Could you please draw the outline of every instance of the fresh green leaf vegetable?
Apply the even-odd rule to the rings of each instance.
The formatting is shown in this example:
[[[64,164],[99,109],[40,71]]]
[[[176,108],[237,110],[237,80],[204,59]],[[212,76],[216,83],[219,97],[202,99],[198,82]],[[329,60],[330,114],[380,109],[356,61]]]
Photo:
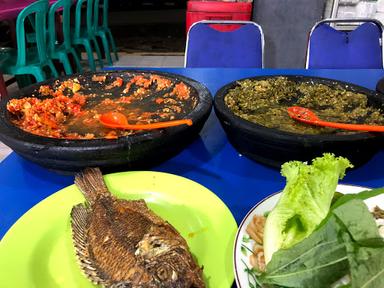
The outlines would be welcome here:
[[[352,199],[334,210],[333,214],[336,215],[339,220],[348,232],[348,235],[343,235],[343,239],[346,247],[352,281],[351,280],[352,288],[384,288],[384,240],[381,238],[374,218],[362,201],[357,199]],[[376,189],[382,193],[384,189]]]
[[[341,157],[336,157],[332,154],[326,153],[321,157],[314,159],[311,165],[297,161],[293,161],[283,164],[281,174],[286,177],[287,182],[280,199],[275,207],[268,216],[266,221],[264,233],[264,252],[266,264],[270,261],[274,253],[280,249],[287,249],[298,243],[311,234],[319,224],[328,214],[333,196],[335,192],[338,181],[344,177],[346,169],[352,166],[348,159]]]
[[[369,198],[374,197],[376,196],[384,193],[384,188],[378,188],[376,189],[368,190],[360,192],[361,193],[351,194],[347,194],[337,198],[335,202],[332,204],[331,209],[334,209],[343,204],[353,199],[356,199],[365,200]]]
[[[264,283],[279,285],[286,287],[302,287],[321,288],[328,287],[333,283],[348,273],[348,260],[346,254],[346,249],[344,245],[338,243],[337,238],[339,231],[336,220],[333,216],[322,229],[318,230],[301,242],[288,249],[282,249],[277,251],[273,256],[266,268],[266,273],[259,278]]]
[[[352,194],[342,194],[338,192],[335,192],[336,198],[335,197],[332,199],[332,203],[330,208],[330,212],[331,211],[344,204],[350,201],[355,199],[360,200],[366,200],[384,193],[384,188],[375,188],[377,189],[366,190],[358,193]],[[332,213],[329,213],[327,217],[318,225],[316,229],[317,229],[321,228],[328,219],[326,219],[332,215]]]
[[[342,197],[346,194],[344,194],[336,191],[334,194],[333,198],[332,199],[331,206]]]
[[[264,284],[271,284],[280,287],[320,288],[329,287],[345,275],[350,274],[352,279],[351,284],[345,287],[358,288],[384,288],[384,241],[380,236],[374,219],[364,202],[357,198],[350,198],[345,202],[331,211],[325,222],[309,236],[299,243],[288,249],[281,249],[275,253],[266,268],[266,272],[257,279]]]
[[[352,243],[350,243],[348,251],[348,259],[351,268],[352,282],[351,288],[384,288],[384,246],[380,247],[361,247]]]
[[[352,240],[358,243],[362,243],[369,239],[381,239],[376,223],[373,216],[369,211],[367,206],[362,200],[358,199],[351,199],[351,200],[336,208],[332,210],[332,214],[336,216],[339,221],[339,225],[344,225],[345,230],[348,231],[349,235],[351,236]]]

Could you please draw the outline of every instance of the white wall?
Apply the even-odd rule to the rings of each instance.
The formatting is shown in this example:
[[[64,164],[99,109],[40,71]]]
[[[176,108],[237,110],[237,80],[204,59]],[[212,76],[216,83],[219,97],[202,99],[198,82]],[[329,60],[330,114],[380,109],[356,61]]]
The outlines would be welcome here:
[[[254,0],[253,5],[253,20],[259,24],[263,28],[265,39],[265,52],[264,63],[266,68],[304,68],[308,35],[313,25],[320,20],[321,20],[324,12],[325,0]]]
[[[384,0],[328,0],[324,14],[324,18],[353,18],[357,17],[368,18],[374,18],[379,20],[384,24]],[[336,2],[336,5],[333,4]],[[335,10],[332,8],[336,8]]]

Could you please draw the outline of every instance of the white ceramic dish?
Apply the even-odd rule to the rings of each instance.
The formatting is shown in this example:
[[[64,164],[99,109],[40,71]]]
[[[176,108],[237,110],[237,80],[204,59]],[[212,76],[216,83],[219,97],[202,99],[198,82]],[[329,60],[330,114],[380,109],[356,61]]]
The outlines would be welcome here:
[[[251,287],[249,283],[254,283],[245,271],[246,268],[251,268],[249,261],[249,257],[251,254],[252,248],[254,243],[253,240],[248,240],[249,236],[246,232],[247,227],[254,215],[264,215],[265,212],[271,211],[278,201],[281,193],[277,192],[264,199],[255,205],[248,213],[243,220],[240,225],[235,239],[234,252],[234,271],[236,283],[238,288],[249,288]],[[342,185],[338,185],[336,190],[344,194],[351,194],[358,193],[365,190],[369,190],[371,188],[349,185]],[[367,205],[370,209],[379,203],[383,203],[380,207],[384,209],[384,194],[382,194],[375,197],[373,197],[365,201]],[[245,242],[244,239],[248,239]]]

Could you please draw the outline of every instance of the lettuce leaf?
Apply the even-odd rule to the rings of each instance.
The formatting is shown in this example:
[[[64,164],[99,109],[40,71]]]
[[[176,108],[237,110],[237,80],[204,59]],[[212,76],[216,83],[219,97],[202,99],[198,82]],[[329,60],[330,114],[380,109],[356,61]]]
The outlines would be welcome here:
[[[279,201],[275,207],[269,214],[266,221],[264,233],[264,251],[266,263],[270,261],[274,253],[280,249],[286,249],[291,247],[311,234],[319,224],[328,214],[333,196],[335,192],[338,180],[343,178],[348,167],[353,167],[347,158],[340,157],[336,157],[332,154],[326,153],[322,156],[313,160],[312,165],[297,161],[288,162],[283,164],[281,172],[286,178],[286,185]]]

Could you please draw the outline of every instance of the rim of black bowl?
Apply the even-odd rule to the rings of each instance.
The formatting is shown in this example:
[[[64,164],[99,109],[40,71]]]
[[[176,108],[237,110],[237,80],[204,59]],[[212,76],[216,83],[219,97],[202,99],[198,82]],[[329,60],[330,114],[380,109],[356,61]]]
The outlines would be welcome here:
[[[14,97],[9,97],[0,101],[0,138],[5,144],[9,141],[24,143],[27,142],[36,150],[42,150],[47,149],[47,145],[51,149],[57,147],[60,149],[80,147],[86,147],[90,149],[95,148],[99,150],[109,150],[111,146],[117,146],[131,144],[156,138],[166,134],[173,134],[191,127],[176,126],[142,132],[132,135],[120,137],[116,139],[107,139],[103,138],[93,139],[65,139],[46,137],[33,134],[25,131],[9,122],[10,115],[6,108],[7,102],[11,99],[15,99],[29,96],[33,92],[42,85],[50,85],[57,81],[61,81],[75,78],[79,76],[84,77],[84,75],[98,75],[131,73],[134,74],[150,74],[159,75],[182,81],[190,86],[197,91],[199,100],[194,110],[184,116],[192,119],[193,122],[206,114],[212,107],[212,96],[209,90],[201,83],[193,79],[180,75],[172,73],[152,70],[128,69],[126,70],[114,70],[79,73],[52,78],[48,80],[30,85],[30,86],[20,89],[19,93]]]
[[[265,135],[271,137],[276,137],[288,142],[297,140],[322,142],[323,141],[351,141],[361,139],[367,139],[376,137],[384,134],[379,132],[374,133],[370,132],[359,132],[351,134],[322,134],[318,135],[306,134],[302,134],[284,131],[273,128],[269,128],[242,118],[234,114],[230,108],[225,104],[224,99],[228,92],[228,90],[236,87],[240,81],[249,80],[261,80],[280,77],[285,77],[291,80],[303,82],[310,82],[328,85],[329,86],[340,86],[349,91],[361,93],[367,95],[369,102],[375,102],[382,109],[384,109],[384,98],[379,93],[364,87],[351,83],[328,78],[318,77],[313,76],[295,75],[267,75],[242,78],[231,82],[221,87],[216,93],[214,99],[214,107],[216,114],[221,114],[230,121],[230,125],[251,133],[252,133],[256,130]]]

